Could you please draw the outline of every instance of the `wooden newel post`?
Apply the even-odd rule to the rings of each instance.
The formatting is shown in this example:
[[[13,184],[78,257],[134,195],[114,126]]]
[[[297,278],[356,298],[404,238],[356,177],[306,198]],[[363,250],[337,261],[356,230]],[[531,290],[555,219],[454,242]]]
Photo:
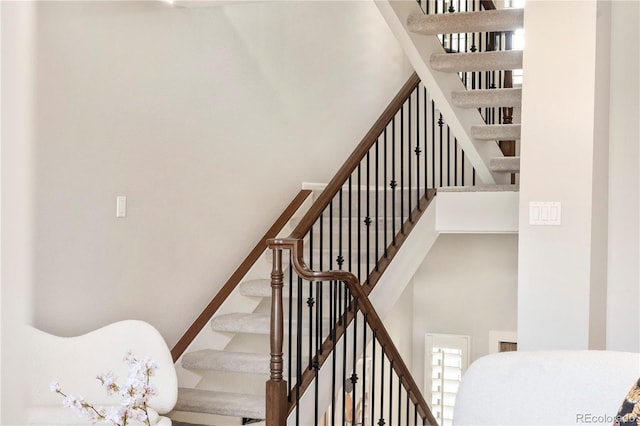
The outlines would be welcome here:
[[[285,426],[287,417],[287,383],[283,378],[283,301],[282,297],[283,281],[282,258],[282,249],[279,247],[272,247],[273,253],[273,267],[271,275],[272,300],[271,305],[270,338],[270,379],[266,384],[266,426]]]

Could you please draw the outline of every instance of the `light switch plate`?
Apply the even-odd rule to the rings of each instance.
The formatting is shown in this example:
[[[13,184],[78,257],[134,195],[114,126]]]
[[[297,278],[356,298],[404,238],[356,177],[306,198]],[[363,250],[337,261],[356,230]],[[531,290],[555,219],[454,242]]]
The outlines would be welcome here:
[[[544,225],[557,226],[561,225],[561,202],[529,202],[529,225]]]
[[[116,199],[116,217],[118,218],[122,218],[126,217],[127,202],[126,197],[126,196],[117,196]]]

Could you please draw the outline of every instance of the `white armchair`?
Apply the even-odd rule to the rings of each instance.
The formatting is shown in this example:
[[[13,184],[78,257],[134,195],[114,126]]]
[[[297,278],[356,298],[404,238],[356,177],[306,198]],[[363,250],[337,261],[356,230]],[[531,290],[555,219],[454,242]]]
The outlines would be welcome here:
[[[613,425],[618,410],[626,395],[640,375],[640,354],[608,351],[584,351],[510,352],[490,355],[479,359],[472,364],[464,375],[457,395],[454,413],[453,425]]]
[[[35,425],[73,425],[88,424],[88,420],[77,416],[73,410],[62,406],[62,396],[49,390],[49,384],[55,380],[59,380],[63,391],[82,397],[94,405],[108,406],[118,404],[121,400],[116,396],[109,396],[96,378],[98,374],[111,370],[120,378],[119,382],[127,379],[128,367],[123,358],[130,349],[138,357],[149,356],[158,363],[158,369],[150,380],[159,392],[148,401],[150,419],[153,424],[161,426],[171,425],[171,419],[161,416],[172,410],[177,400],[177,379],[174,364],[169,350],[163,338],[155,328],[142,321],[129,320],[111,324],[81,336],[73,337],[60,337],[49,334],[32,327],[28,327],[28,350],[26,356],[27,392],[27,423]]]

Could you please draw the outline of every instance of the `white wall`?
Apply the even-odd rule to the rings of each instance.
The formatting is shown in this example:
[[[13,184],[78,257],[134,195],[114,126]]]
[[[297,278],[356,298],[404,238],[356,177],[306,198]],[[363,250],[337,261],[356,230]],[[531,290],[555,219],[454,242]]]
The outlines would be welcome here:
[[[640,218],[638,203],[639,176],[638,81],[640,15],[637,2],[599,1],[535,1],[527,2],[525,14],[526,42],[524,64],[526,72],[523,90],[523,116],[521,176],[519,294],[518,326],[521,349],[601,348],[640,351],[640,276],[638,272],[638,225]],[[533,227],[528,225],[528,205],[529,201],[562,201],[563,225],[558,227]],[[570,55],[560,46],[571,46]]]
[[[607,315],[607,349],[640,352],[640,254],[639,223],[640,219],[639,200],[640,176],[639,146],[640,142],[640,54],[640,2],[612,2],[610,130],[609,176],[609,233]]]
[[[413,376],[421,387],[424,383],[425,333],[459,334],[471,336],[470,351],[470,362],[489,353],[489,330],[516,331],[518,236],[511,234],[441,234],[413,279]]]
[[[182,9],[159,2],[42,2],[38,4],[36,111],[35,233],[35,325],[63,336],[81,333],[121,318],[139,318],[153,323],[172,346],[305,181],[328,181],[412,71],[374,5],[368,2],[240,2],[214,8]],[[115,219],[115,195],[128,196],[128,217]]]
[[[1,27],[1,88],[2,92],[1,117],[1,149],[0,153],[1,187],[1,258],[0,313],[2,345],[0,352],[1,360],[0,368],[2,384],[0,391],[0,424],[22,424],[23,393],[20,385],[25,381],[22,367],[24,336],[20,327],[28,320],[30,313],[31,285],[33,274],[33,242],[32,238],[33,222],[33,162],[34,110],[33,93],[35,25],[35,8],[32,2],[0,2]]]
[[[520,347],[525,350],[540,349],[569,349],[604,348],[604,316],[606,305],[607,188],[608,106],[608,46],[601,44],[610,27],[605,2],[534,1],[526,3],[524,68],[526,72],[523,90],[521,161],[518,330]],[[529,226],[528,207],[531,201],[558,201],[562,203],[562,226]],[[570,46],[571,54],[567,54],[566,46]]]

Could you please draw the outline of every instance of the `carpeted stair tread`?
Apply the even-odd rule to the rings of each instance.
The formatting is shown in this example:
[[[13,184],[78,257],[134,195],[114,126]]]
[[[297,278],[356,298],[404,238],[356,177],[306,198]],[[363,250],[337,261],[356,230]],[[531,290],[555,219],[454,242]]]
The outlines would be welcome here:
[[[501,107],[516,107],[521,105],[522,95],[522,90],[518,88],[506,88],[501,89],[492,89],[472,90],[456,91],[452,92],[452,102],[454,106],[465,108]]]
[[[430,59],[430,65],[434,70],[444,72],[488,71],[495,70],[506,70],[521,69],[523,57],[522,51],[514,50],[509,51],[498,51],[465,53],[451,53],[433,54]]]
[[[491,10],[472,12],[444,13],[438,14],[426,15],[420,12],[410,14],[407,20],[407,26],[410,31],[415,33],[427,35],[467,33],[474,32],[488,32],[517,30],[523,27],[524,17],[524,10],[520,8],[512,8],[510,9]]]
[[[222,332],[255,334],[270,335],[270,313],[232,313],[230,314],[218,315],[211,320],[211,326],[214,331]],[[309,327],[309,319],[303,318],[301,326],[303,335],[308,335]],[[328,329],[328,319],[323,317],[322,326],[324,330]],[[286,335],[289,329],[288,318],[285,318],[284,329]],[[297,327],[297,322],[294,320],[292,327],[295,332]]]
[[[223,351],[206,349],[187,353],[183,357],[181,363],[183,368],[191,370],[199,370],[222,371],[255,374],[269,374],[270,355],[266,353],[254,353]]]
[[[520,157],[499,157],[490,159],[489,169],[494,172],[517,173],[520,171]]]
[[[271,283],[270,279],[257,279],[245,281],[239,284],[239,289],[241,295],[248,296],[270,298],[272,295]],[[309,295],[309,285],[302,285],[302,295],[305,300]],[[283,286],[283,298],[289,299],[289,290],[288,279],[287,284]],[[329,291],[323,291],[323,297],[328,300],[329,296]],[[297,299],[297,285],[294,285],[294,292],[293,297]],[[334,263],[334,268],[338,268],[337,267]]]
[[[471,136],[476,139],[481,140],[520,140],[521,128],[520,124],[496,124],[498,125],[493,125],[471,126]]]
[[[444,192],[514,192],[519,191],[519,185],[515,184],[499,184],[495,185],[486,185],[464,186],[455,186],[437,188],[439,193]]]
[[[225,416],[261,419],[265,419],[265,407],[266,405],[264,396],[244,394],[186,388],[179,388],[178,393],[178,400],[173,410],[221,415]]]

